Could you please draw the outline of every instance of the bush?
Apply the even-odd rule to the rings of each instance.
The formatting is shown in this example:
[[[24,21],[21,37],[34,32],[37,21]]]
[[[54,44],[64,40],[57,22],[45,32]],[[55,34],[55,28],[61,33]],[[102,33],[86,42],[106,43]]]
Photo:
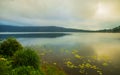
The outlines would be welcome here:
[[[12,70],[11,75],[43,75],[43,73],[38,70],[35,70],[33,67],[29,66],[20,66],[22,67],[18,67]]]
[[[21,44],[14,38],[9,38],[5,40],[1,43],[0,48],[0,54],[7,56],[13,56],[13,55],[17,50],[21,50],[23,48]]]
[[[9,75],[9,73],[11,66],[9,61],[7,61],[7,59],[0,57],[0,75]]]
[[[22,49],[24,50],[20,50],[15,53],[13,57],[13,64],[14,68],[16,66],[32,66],[36,69],[37,69],[41,66],[39,66],[40,62],[40,59],[36,52],[30,49]]]

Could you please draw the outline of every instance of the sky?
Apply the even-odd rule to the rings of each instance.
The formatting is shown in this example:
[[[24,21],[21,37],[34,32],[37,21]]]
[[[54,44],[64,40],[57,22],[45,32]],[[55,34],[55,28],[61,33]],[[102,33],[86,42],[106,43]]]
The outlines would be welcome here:
[[[120,0],[0,0],[0,24],[14,25],[19,26],[56,26],[70,28],[84,29],[95,30],[112,28],[120,25]]]

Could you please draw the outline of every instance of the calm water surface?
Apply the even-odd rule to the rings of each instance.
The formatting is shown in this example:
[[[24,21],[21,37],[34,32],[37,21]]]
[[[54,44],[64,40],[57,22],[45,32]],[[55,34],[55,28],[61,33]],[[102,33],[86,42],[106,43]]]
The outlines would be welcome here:
[[[70,75],[120,75],[120,37],[120,33],[57,33],[53,34],[47,33],[42,34],[40,33],[34,33],[27,35],[23,34],[18,36],[17,34],[11,35],[17,37],[17,39],[21,42],[23,46],[28,47],[30,47],[38,51],[41,57],[42,57],[43,63],[50,63],[58,66],[64,70]],[[3,38],[7,35],[4,35],[0,34],[1,38]],[[85,73],[80,72],[85,70],[87,72]],[[83,68],[79,65],[84,64],[83,67],[85,68]],[[92,67],[90,66],[94,66],[94,69],[93,67]],[[102,73],[102,74],[100,73],[101,71]],[[95,66],[97,67],[96,69]],[[11,36],[10,34],[9,36]],[[42,37],[43,36],[45,37]]]

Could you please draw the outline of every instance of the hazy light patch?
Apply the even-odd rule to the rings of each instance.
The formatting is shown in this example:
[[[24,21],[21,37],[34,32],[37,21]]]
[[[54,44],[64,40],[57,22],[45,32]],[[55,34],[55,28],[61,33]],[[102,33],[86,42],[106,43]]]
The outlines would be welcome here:
[[[97,13],[96,11],[97,16],[101,18],[106,18],[104,17],[110,16],[110,11],[109,7],[106,6],[101,3],[98,4]]]
[[[118,61],[119,60],[117,56],[118,54],[118,57],[120,52],[119,49],[119,43],[115,44],[114,42],[114,46],[112,42],[112,44],[107,44],[109,43],[105,44],[101,43],[102,44],[96,44],[94,47],[95,51],[96,49],[96,53],[98,56],[102,56],[103,55],[107,56],[115,61]],[[110,47],[107,47],[108,46]]]

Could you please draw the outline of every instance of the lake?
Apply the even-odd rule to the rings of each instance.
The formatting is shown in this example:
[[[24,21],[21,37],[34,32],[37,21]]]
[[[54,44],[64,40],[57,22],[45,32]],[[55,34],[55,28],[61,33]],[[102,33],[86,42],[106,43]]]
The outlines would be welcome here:
[[[65,71],[69,75],[120,75],[120,59],[119,61],[120,53],[120,33],[66,33],[56,33],[39,33],[34,32],[30,33],[29,32],[23,33],[17,32],[15,33],[0,33],[0,38],[3,39],[7,37],[12,36],[16,37],[18,41],[20,41],[22,45],[26,47],[30,47],[34,49],[39,52],[39,56],[40,54],[42,61],[43,59],[42,63],[45,64],[49,63],[50,64],[56,65]]]

